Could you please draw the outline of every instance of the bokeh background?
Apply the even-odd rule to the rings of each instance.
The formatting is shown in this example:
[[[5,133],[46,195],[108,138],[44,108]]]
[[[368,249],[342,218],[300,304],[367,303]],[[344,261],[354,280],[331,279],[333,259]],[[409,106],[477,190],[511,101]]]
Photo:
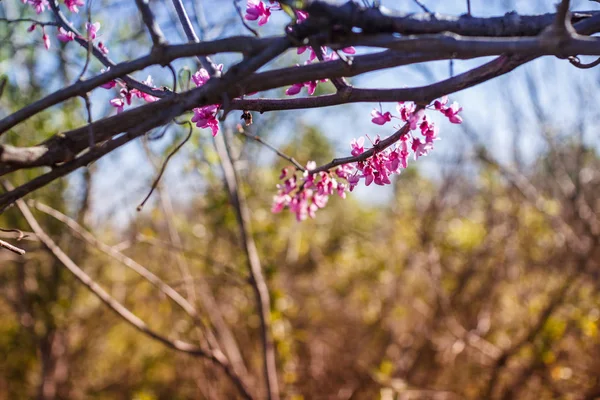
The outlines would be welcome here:
[[[600,399],[600,279],[600,184],[598,71],[574,69],[566,60],[548,58],[534,61],[508,75],[452,96],[464,107],[461,127],[440,120],[442,140],[430,155],[413,164],[388,187],[361,188],[344,200],[333,197],[316,219],[298,223],[290,213],[269,213],[280,170],[287,165],[265,148],[236,134],[236,112],[221,126],[243,181],[242,187],[251,211],[252,229],[269,287],[282,395],[287,399]],[[37,219],[62,249],[102,286],[155,329],[168,336],[193,342],[199,339],[193,321],[150,284],[64,223],[65,217],[114,250],[142,264],[194,302],[204,315],[219,313],[234,336],[256,391],[262,390],[260,328],[235,215],[228,198],[210,132],[196,129],[190,142],[172,159],[158,190],[140,213],[135,209],[147,193],[162,161],[188,132],[176,125],[129,145],[86,168],[27,197]],[[218,399],[238,396],[228,379],[209,362],[175,352],[132,329],[88,292],[31,233],[18,244],[28,251],[24,257],[0,251],[0,399]],[[391,129],[370,124],[371,104],[358,104],[318,110],[255,114],[251,130],[304,163],[312,159],[321,164],[349,152],[352,137],[391,134]],[[40,32],[26,33],[27,24],[0,23],[0,73],[9,79],[0,101],[0,118],[77,79],[85,60],[83,50],[73,43],[64,45],[53,39],[51,51],[43,50]],[[133,2],[93,0],[92,14],[115,61],[142,56],[151,46]],[[5,144],[32,145],[51,135],[85,124],[87,117],[82,99],[73,99],[33,117],[1,137]],[[364,87],[418,86],[466,71],[484,60],[396,68],[352,79],[353,84]],[[205,40],[244,32],[231,2],[188,1],[194,24]],[[477,16],[552,12],[552,2],[472,1],[473,13]],[[150,2],[170,42],[183,42],[170,2]],[[92,93],[94,120],[115,113],[107,101],[116,94],[99,88]],[[0,18],[36,17],[18,0],[0,2]],[[32,230],[14,207],[0,215],[0,228]],[[169,71],[154,67],[135,75],[143,80],[150,73],[158,85],[172,86]],[[463,2],[430,2],[426,6],[438,12],[464,14]],[[407,12],[420,11],[414,1],[382,1],[384,6]],[[8,178],[14,186],[43,172],[35,170],[17,172]],[[260,33],[277,34],[286,20],[281,14]],[[198,299],[209,293],[217,301],[214,308],[206,311]],[[571,9],[598,9],[595,2],[578,1]],[[190,60],[174,63],[178,70],[198,68]],[[289,53],[278,66],[304,60]],[[215,57],[227,67],[235,57]],[[15,234],[3,232],[1,238],[14,241]],[[333,90],[328,84],[320,86],[320,94]],[[84,13],[73,20],[80,25],[86,20]],[[89,75],[101,67],[92,61]],[[266,95],[283,96],[283,89]]]

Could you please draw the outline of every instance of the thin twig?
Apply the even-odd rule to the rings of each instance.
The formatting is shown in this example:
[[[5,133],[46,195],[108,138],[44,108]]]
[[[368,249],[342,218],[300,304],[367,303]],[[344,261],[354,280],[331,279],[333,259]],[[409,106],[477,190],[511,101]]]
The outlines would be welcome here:
[[[338,91],[346,88],[350,86],[348,84],[346,81],[343,77],[337,77],[339,78],[334,78],[330,79]],[[321,62],[325,62],[324,57],[323,51],[320,45],[315,44],[311,46],[316,55],[318,60]]]
[[[81,81],[90,63],[91,58],[91,54],[93,50],[93,41],[90,37],[90,27],[92,23],[92,17],[91,13],[92,5],[92,0],[87,0],[87,7],[86,5],[87,13],[86,38],[87,44],[86,53],[86,57],[84,66],[76,81]]]
[[[18,240],[16,241],[20,241],[23,239],[27,237],[28,236],[21,231],[22,230],[16,229],[8,229],[0,228],[1,233],[2,232],[9,233],[14,233],[18,234],[18,237],[14,239]]]
[[[594,61],[586,64],[587,63],[582,63],[579,58],[580,57],[574,56],[570,57],[568,57],[569,62],[574,66],[581,69],[589,69],[597,66],[600,65],[600,57]]]
[[[56,22],[46,21],[41,21],[29,18],[7,19],[9,18],[0,18],[0,22],[11,23],[31,23],[35,25],[44,26],[56,26],[60,25]]]
[[[141,211],[143,207],[154,191],[158,185],[166,169],[168,163],[173,156],[188,142],[191,137],[193,130],[192,124],[188,121],[185,122],[189,125],[189,131],[185,138],[183,139],[181,143],[176,146],[176,148],[171,151],[163,162],[158,175],[155,179],[149,192],[142,202],[137,206],[137,211]]]
[[[295,166],[299,170],[303,172],[305,171],[305,168],[296,160],[292,157],[282,152],[274,146],[263,140],[260,136],[251,134],[247,132],[243,128],[238,132],[246,137],[260,143],[274,152],[280,157],[286,160]]]
[[[331,162],[308,171],[311,174],[315,174],[322,171],[328,171],[338,166],[346,164],[358,162],[366,160],[375,154],[383,150],[397,142],[410,131],[410,124],[407,122],[398,130],[393,134],[377,143],[370,149],[357,156],[333,159]],[[415,113],[425,108],[424,106],[416,106]]]
[[[246,29],[252,33],[255,37],[259,37],[259,33],[248,24],[245,19],[242,13],[242,11],[238,3],[239,0],[233,0],[233,3],[241,22]]]
[[[162,46],[166,44],[166,40],[158,24],[155,19],[149,4],[149,0],[136,0],[136,4],[142,16],[142,19],[148,30],[154,47],[157,48]]]
[[[15,253],[19,255],[23,255],[27,252],[26,251],[9,243],[5,241],[0,239],[0,248],[4,248]]]
[[[415,4],[416,4],[425,12],[429,14],[432,14],[431,10],[428,9],[422,2],[423,1],[417,0],[413,0]]]
[[[95,144],[95,140],[92,117],[91,104],[89,97],[87,93],[86,92],[83,96],[87,113],[87,120],[89,129],[88,132],[88,136],[89,146],[90,150],[94,148]]]

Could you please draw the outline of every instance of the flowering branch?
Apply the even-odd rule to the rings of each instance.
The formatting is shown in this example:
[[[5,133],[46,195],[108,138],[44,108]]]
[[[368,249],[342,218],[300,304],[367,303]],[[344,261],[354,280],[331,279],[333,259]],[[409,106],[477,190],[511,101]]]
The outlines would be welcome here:
[[[297,11],[299,23],[290,27],[287,36],[261,39],[249,37],[183,45],[162,47],[160,52],[154,51],[145,57],[117,65],[99,76],[74,84],[0,120],[0,134],[39,111],[72,97],[81,95],[98,86],[115,86],[114,79],[123,80],[127,85],[126,74],[150,65],[167,63],[176,58],[197,55],[204,60],[206,77],[201,77],[197,88],[178,94],[153,88],[144,83],[139,90],[122,89],[122,97],[114,100],[114,105],[121,109],[136,90],[136,95],[152,102],[112,117],[99,120],[87,127],[56,135],[37,146],[22,148],[0,145],[0,175],[23,168],[64,163],[58,169],[34,179],[31,186],[19,189],[18,196],[0,196],[0,206],[8,205],[2,202],[16,198],[61,176],[62,172],[81,166],[82,159],[95,158],[91,153],[79,154],[89,147],[89,141],[80,139],[82,132],[94,132],[96,144],[108,140],[113,146],[117,135],[143,126],[152,129],[187,111],[194,110],[194,122],[201,127],[211,128],[214,135],[218,130],[217,113],[224,108],[224,115],[231,109],[266,111],[318,107],[354,102],[384,102],[411,101],[419,105],[428,105],[435,99],[495,78],[541,55],[600,54],[600,41],[595,38],[578,36],[552,37],[543,32],[558,19],[563,20],[563,13],[520,17],[516,20],[510,15],[489,19],[440,17],[436,19],[397,15],[385,15],[378,9],[360,7],[352,2],[340,7],[318,1],[309,1],[305,11]],[[350,87],[340,87],[337,93],[313,98],[285,99],[239,99],[248,94],[293,85],[308,86],[311,94],[319,80],[342,78],[391,67],[443,59],[469,58],[500,53],[497,59],[467,72],[427,86],[402,89],[357,89]],[[334,48],[355,44],[366,46],[400,49],[356,56],[351,60],[334,60],[295,67],[256,72],[261,67],[292,47],[306,45],[305,41]],[[248,57],[228,69],[222,77],[208,71],[214,66],[203,56],[231,50],[242,52]],[[567,13],[564,19],[573,22],[579,35],[589,35],[600,30],[600,13]],[[246,20],[266,23],[274,6],[266,7],[259,0],[248,2]],[[54,0],[50,4],[60,24],[68,24]],[[343,27],[341,34],[330,32],[330,24],[322,25],[323,19]],[[386,31],[421,35],[404,37],[382,36]],[[360,35],[349,33],[353,26],[364,30]],[[500,34],[518,36],[514,38],[496,38]],[[442,28],[454,34],[438,34]],[[171,118],[153,118],[157,115],[169,115]],[[77,32],[76,39],[87,45]],[[486,34],[491,37],[464,37]],[[71,7],[79,0],[70,0]],[[489,26],[494,26],[496,31],[489,31]]]

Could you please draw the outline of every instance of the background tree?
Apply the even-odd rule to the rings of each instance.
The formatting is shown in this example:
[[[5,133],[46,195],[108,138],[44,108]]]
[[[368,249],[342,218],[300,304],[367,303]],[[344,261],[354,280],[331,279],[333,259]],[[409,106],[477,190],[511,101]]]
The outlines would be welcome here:
[[[512,163],[507,163],[480,128],[467,119],[455,154],[440,154],[437,164],[443,175],[437,180],[401,163],[404,149],[417,156],[428,154],[440,127],[460,122],[459,107],[445,102],[444,95],[494,79],[542,55],[555,55],[585,69],[578,55],[598,55],[596,11],[568,13],[569,3],[563,1],[554,14],[482,18],[466,15],[456,18],[429,14],[396,15],[365,4],[336,5],[318,1],[293,3],[289,10],[297,23],[277,28],[268,19],[285,17],[275,4],[254,1],[206,16],[203,4],[175,2],[106,3],[103,12],[135,22],[129,25],[94,25],[99,6],[75,1],[3,2],[0,55],[3,69],[0,170],[11,180],[4,180],[2,226],[20,231],[3,233],[5,240],[26,250],[24,256],[2,250],[1,392],[8,398],[263,398],[552,398],[559,397],[594,398],[598,395],[597,346],[598,299],[595,294],[598,252],[597,143],[587,138],[586,110],[595,111],[579,87],[581,123],[563,132],[552,126],[538,87],[528,74],[525,80],[535,124],[510,96],[502,96],[514,116]],[[397,113],[378,106],[369,118],[378,125],[401,123],[390,137],[355,140],[350,157],[342,160],[321,127],[292,122],[295,135],[287,142],[273,133],[285,126],[275,114],[255,112],[317,108],[352,102],[399,102]],[[344,78],[401,65],[498,55],[496,59],[460,73],[429,85],[405,89],[358,89]],[[371,182],[387,184],[382,174],[402,171],[401,179],[390,179],[393,196],[370,206],[346,192],[351,185]],[[293,218],[270,216],[271,189],[279,182],[292,190],[279,189],[275,207],[289,206],[300,220],[310,215],[338,190],[349,199],[330,198],[331,205],[300,225]],[[122,202],[113,199],[126,189],[103,194],[94,189],[108,174],[112,178],[122,174],[136,199]],[[301,47],[315,62],[297,67],[278,56],[290,48]],[[224,119],[233,109],[251,113],[255,123],[249,127]],[[518,130],[526,127],[541,150],[529,157]],[[279,36],[232,36],[241,25],[254,31],[278,30]],[[239,52],[244,59],[225,57],[222,71],[206,55]],[[156,83],[126,75],[149,66]],[[134,210],[151,187],[155,191],[141,214]],[[191,44],[172,46],[179,29]],[[128,155],[106,155],[129,142]],[[105,51],[116,59],[131,61],[110,65]],[[99,210],[103,202],[118,204],[113,210]],[[176,165],[162,177],[163,168],[170,159]],[[209,131],[194,132],[188,119]],[[127,168],[151,165],[145,174]],[[433,77],[427,63],[416,70]],[[188,190],[168,188],[174,179]],[[300,90],[310,97],[285,97]],[[112,222],[97,218],[114,212]],[[35,190],[28,204],[20,198]],[[71,180],[56,180],[74,171]]]

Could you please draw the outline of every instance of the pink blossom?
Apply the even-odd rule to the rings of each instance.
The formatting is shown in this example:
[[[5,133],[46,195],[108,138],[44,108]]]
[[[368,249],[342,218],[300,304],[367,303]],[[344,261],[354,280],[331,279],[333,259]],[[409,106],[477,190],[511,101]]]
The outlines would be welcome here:
[[[296,189],[297,187],[297,180],[295,176],[292,176],[288,179],[286,179],[282,188],[283,192],[286,193],[290,193]]]
[[[297,220],[300,221],[310,218],[314,218],[318,209],[325,207],[328,202],[330,196],[336,193],[341,197],[345,199],[345,193],[347,189],[347,185],[336,180],[332,172],[328,172],[322,171],[318,173],[309,173],[317,167],[315,161],[309,161],[301,176],[298,178],[298,169],[291,176],[288,169],[283,169],[280,178],[284,182],[277,185],[278,192],[273,199],[272,212],[279,212],[286,207],[295,215]],[[337,169],[336,173],[337,177],[344,176],[352,170],[352,166],[342,166]]]
[[[138,98],[142,98],[143,99],[147,102],[153,102],[157,100],[158,100],[158,98],[141,91],[137,90],[135,90],[135,94]],[[148,75],[147,79],[141,83],[152,88],[155,88],[151,75]]]
[[[345,200],[346,197],[346,185],[345,185],[342,183],[338,183],[337,188],[336,187],[338,196]]]
[[[399,151],[400,168],[405,169],[408,167],[408,158],[409,154],[407,141],[409,137],[405,136],[401,139]]]
[[[42,36],[42,38],[44,45],[47,50],[49,50],[51,45],[50,40],[47,34],[44,32]]]
[[[117,81],[112,80],[100,86],[101,87],[105,89],[111,89],[115,87],[117,83],[115,82]]]
[[[284,194],[278,194],[273,197],[273,204],[271,210],[271,212],[275,213],[279,213],[280,212],[290,203],[291,199],[290,195]]]
[[[413,103],[406,104],[403,102],[399,102],[397,106],[397,110],[400,115],[400,117],[403,121],[407,122],[416,108],[416,105]]]
[[[31,25],[27,30],[27,32],[31,32],[35,30],[37,26],[35,23]]]
[[[435,109],[441,111],[445,110],[445,106],[448,102],[448,96],[444,96],[439,100],[435,100],[433,104]]]
[[[92,24],[86,22],[86,29],[88,33],[88,36],[90,40],[95,40],[97,36],[97,33],[102,25],[98,22],[96,22]]]
[[[29,4],[34,8],[37,14],[39,14],[43,12],[46,7],[48,7],[48,0],[28,0]]]
[[[316,53],[312,47],[309,48],[310,52],[309,58],[307,63],[311,62],[318,58]],[[327,59],[327,54],[328,52],[326,47],[322,46],[321,49],[321,53],[322,53],[324,58]]]
[[[207,106],[199,107],[193,109],[194,115],[191,120],[192,122],[196,123],[196,126],[202,128],[210,128],[212,131],[212,135],[216,136],[219,130],[218,121],[216,117],[219,106],[217,105],[211,105]]]
[[[304,84],[300,84],[296,83],[297,84],[294,84],[285,91],[286,95],[291,96],[298,94],[304,86]]]
[[[101,87],[106,89],[110,89],[116,86],[117,82],[114,80],[112,80],[100,86]],[[110,68],[105,68],[107,69],[101,69],[100,72],[103,73],[107,72]]]
[[[123,111],[125,104],[123,98],[117,98],[110,100],[109,104],[110,103],[113,107],[117,108],[117,113],[121,113]]]
[[[407,122],[409,123],[410,130],[414,130],[418,127],[419,122],[424,114],[424,110],[422,109],[418,111],[411,114],[410,115]]]
[[[444,111],[444,113],[451,123],[458,124],[462,123],[462,119],[458,114],[462,109],[463,108],[459,106],[457,102],[453,102],[453,104]]]
[[[315,81],[308,81],[310,82],[306,82],[305,85],[307,87],[307,91],[309,95],[313,95],[316,90],[317,84],[319,84]]]
[[[106,55],[110,52],[109,51],[108,49],[104,44],[105,43],[101,42],[102,41],[98,42],[98,47],[101,52]]]
[[[354,189],[358,184],[360,180],[360,176],[359,176],[356,174],[351,176],[347,179],[349,186],[349,190],[351,191],[355,190]]]
[[[192,75],[192,79],[198,88],[199,87],[203,85],[210,79],[210,75],[209,75],[207,70],[203,68],[202,68]]]
[[[132,96],[134,95],[134,90],[137,90],[135,89],[131,90],[131,91],[126,88],[124,88],[120,90],[120,95],[124,98],[127,105],[131,105]]]
[[[296,23],[300,23],[304,21],[308,18],[308,13],[304,11],[296,11],[297,20]]]
[[[347,180],[350,175],[355,172],[355,168],[350,164],[344,164],[340,166],[335,170],[336,175],[340,178]]]
[[[262,1],[256,0],[248,0],[246,12],[245,19],[253,21],[258,19],[258,25],[261,26],[267,23],[271,14],[270,7],[266,7]]]
[[[82,0],[64,0],[65,4],[70,11],[76,13],[78,13],[79,10],[78,7],[84,6],[84,1]]]
[[[374,109],[371,113],[372,118],[372,122],[378,125],[383,125],[387,122],[391,121],[391,117],[392,117],[390,112],[386,112],[384,115],[381,111]]]
[[[423,142],[418,138],[413,138],[412,146],[411,146],[414,153],[415,160],[416,160],[421,156],[426,156],[433,147],[432,143]]]
[[[352,47],[343,48],[342,51],[343,52],[347,54],[354,55],[356,52],[355,48],[351,46]]]
[[[75,36],[73,32],[69,31],[67,31],[61,27],[58,30],[57,39],[62,42],[67,42],[75,40]]]
[[[363,153],[364,151],[364,136],[363,138],[362,136],[357,139],[353,139],[351,142],[351,149],[352,147],[351,153],[353,156],[357,156]]]
[[[299,221],[309,218],[314,218],[316,211],[326,205],[330,196],[336,193],[342,198],[346,197],[347,191],[351,191],[363,180],[366,187],[374,183],[378,185],[390,185],[392,174],[399,174],[408,167],[408,158],[412,151],[415,159],[428,155],[434,146],[434,142],[439,140],[439,129],[425,114],[425,109],[421,108],[417,111],[417,104],[400,102],[397,108],[400,117],[407,125],[408,130],[398,137],[397,142],[382,149],[377,146],[382,142],[378,134],[370,143],[376,148],[371,150],[371,155],[358,161],[340,165],[332,171],[321,171],[317,173],[311,173],[316,167],[314,160],[307,163],[306,169],[299,178],[297,170],[291,173],[289,169],[283,169],[280,178],[284,182],[277,186],[278,192],[274,199],[272,210],[277,213],[287,207]],[[425,108],[442,112],[453,123],[460,123],[463,119],[457,114],[462,110],[457,103],[447,106],[448,100],[446,95]],[[388,112],[373,110],[372,115],[372,122],[382,125],[397,117]],[[362,136],[350,142],[352,156],[357,157],[365,153],[364,144],[365,140]],[[310,83],[294,84],[288,91],[300,92],[301,88]],[[416,137],[416,131],[420,131],[422,137]]]

